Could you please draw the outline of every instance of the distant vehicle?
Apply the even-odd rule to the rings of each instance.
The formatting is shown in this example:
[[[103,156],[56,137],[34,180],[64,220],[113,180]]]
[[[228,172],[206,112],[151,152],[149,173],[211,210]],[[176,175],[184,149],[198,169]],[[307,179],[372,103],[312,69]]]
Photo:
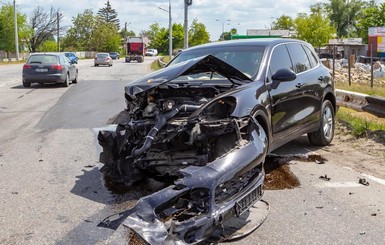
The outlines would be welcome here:
[[[144,41],[142,37],[129,37],[127,41],[127,54],[125,58],[125,62],[127,62],[136,61],[140,63],[144,61],[144,57],[145,47]]]
[[[157,56],[158,54],[158,53],[157,49],[147,49],[146,53],[144,54],[147,56]]]
[[[78,68],[74,65],[75,61],[71,61],[63,54],[35,53],[37,54],[31,54],[26,63],[24,64],[22,74],[22,82],[24,87],[30,87],[32,83],[37,83],[41,84],[46,83],[57,83],[61,84],[65,87],[68,87],[70,80],[73,83],[77,83],[78,75]]]
[[[78,64],[78,58],[75,53],[71,52],[65,52],[64,55],[72,62]]]
[[[94,61],[94,66],[105,65],[111,66],[113,65],[113,61],[109,54],[110,53],[98,53],[95,58]]]
[[[117,52],[110,52],[109,54],[112,59],[117,60],[115,59],[120,59],[120,54]]]

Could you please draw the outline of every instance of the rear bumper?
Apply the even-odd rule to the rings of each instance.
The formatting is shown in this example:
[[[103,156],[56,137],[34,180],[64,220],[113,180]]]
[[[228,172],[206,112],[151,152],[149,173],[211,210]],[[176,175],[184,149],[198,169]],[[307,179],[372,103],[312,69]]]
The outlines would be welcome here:
[[[105,62],[94,62],[94,65],[109,65],[113,63],[111,62],[107,62],[109,61]]]
[[[61,74],[62,73],[58,74],[42,75],[23,74],[22,78],[23,82],[28,83],[64,83],[66,79],[66,74]]]

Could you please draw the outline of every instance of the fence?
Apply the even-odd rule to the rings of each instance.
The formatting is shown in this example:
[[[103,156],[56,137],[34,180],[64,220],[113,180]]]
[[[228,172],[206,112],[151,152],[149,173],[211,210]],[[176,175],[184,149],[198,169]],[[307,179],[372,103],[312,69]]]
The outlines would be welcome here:
[[[17,61],[16,54],[17,53],[12,53],[1,51],[0,52],[0,62],[12,62]],[[73,52],[80,58],[94,58],[98,52],[94,51],[81,51],[77,52]],[[19,59],[21,60],[25,60],[28,58],[30,53],[24,52],[19,54]]]

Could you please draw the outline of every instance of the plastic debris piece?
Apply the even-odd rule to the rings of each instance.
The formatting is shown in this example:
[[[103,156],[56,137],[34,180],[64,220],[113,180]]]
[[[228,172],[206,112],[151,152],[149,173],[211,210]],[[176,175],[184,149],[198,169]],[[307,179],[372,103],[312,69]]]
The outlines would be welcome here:
[[[364,178],[360,178],[359,181],[360,184],[367,186],[369,186],[369,182]]]
[[[318,178],[326,181],[330,181],[331,179],[329,176],[328,178],[326,174],[323,176],[321,176]]]

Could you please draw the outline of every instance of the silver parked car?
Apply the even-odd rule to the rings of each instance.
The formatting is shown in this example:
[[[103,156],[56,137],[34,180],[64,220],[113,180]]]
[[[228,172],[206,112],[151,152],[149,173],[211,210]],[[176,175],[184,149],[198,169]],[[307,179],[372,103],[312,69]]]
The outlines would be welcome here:
[[[113,60],[109,54],[110,53],[98,53],[95,58],[94,61],[94,66],[105,65],[112,66],[113,64]]]
[[[32,83],[57,83],[61,84],[66,88],[71,80],[73,83],[77,83],[78,75],[78,71],[77,67],[73,64],[74,62],[69,60],[64,54],[56,53],[34,53],[36,54],[31,54],[27,61],[23,67],[22,77],[23,87],[30,87]]]

